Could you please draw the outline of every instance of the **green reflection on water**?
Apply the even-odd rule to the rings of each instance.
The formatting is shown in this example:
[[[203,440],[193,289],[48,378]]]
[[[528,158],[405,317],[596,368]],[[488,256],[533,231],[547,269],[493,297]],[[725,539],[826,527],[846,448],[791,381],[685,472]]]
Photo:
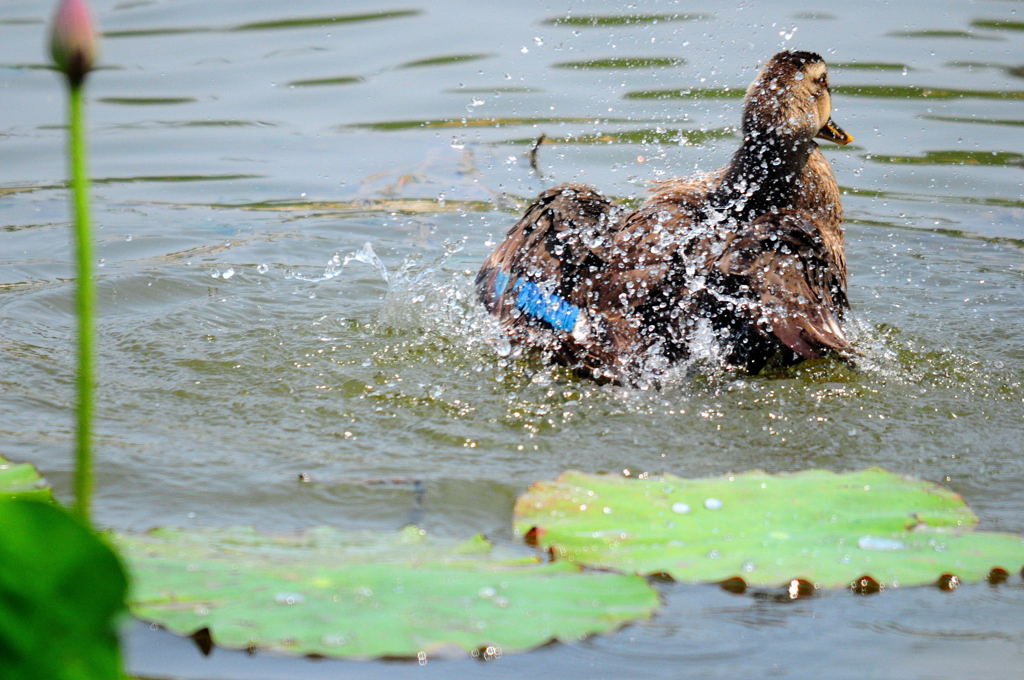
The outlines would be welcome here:
[[[398,68],[413,68],[434,66],[454,64],[484,59],[494,56],[491,54],[456,54],[454,55],[447,55],[422,59],[403,63]]]
[[[849,85],[832,87],[833,94],[852,96],[880,98],[917,98],[940,99],[973,98],[990,99],[1024,99],[1024,91],[966,90],[923,86],[867,85]],[[655,90],[643,90],[628,92],[623,96],[628,99],[667,99],[742,98],[745,93],[745,88],[735,87],[721,88],[694,88]]]
[[[219,181],[261,178],[265,175],[251,174],[227,174],[205,175],[197,174],[193,175],[160,175],[144,176],[112,177],[93,179],[92,182],[96,184],[113,184],[147,182],[188,182]]]
[[[621,26],[652,24],[666,22],[676,22],[702,20],[710,18],[710,14],[694,13],[683,13],[681,14],[609,15],[570,15],[546,19],[542,22],[548,25],[582,27]]]
[[[924,115],[920,118],[931,120],[950,122],[965,123],[983,124],[1009,126],[1024,126],[1024,120],[1000,119],[970,117],[933,115]]]
[[[991,19],[972,20],[971,26],[979,28],[1002,30],[1024,31],[1024,22],[1007,20]]]
[[[373,215],[382,213],[412,215],[441,213],[491,211],[495,209],[495,205],[487,201],[459,200],[447,200],[440,202],[436,199],[414,198],[396,198],[392,199],[373,199],[346,201],[285,200],[269,200],[245,203],[237,203],[183,204],[182,207],[199,206],[220,209],[231,209],[287,213],[292,212],[338,215],[349,217],[364,215]]]
[[[875,162],[895,164],[931,165],[964,165],[1009,166],[1024,167],[1024,154],[1010,152],[980,151],[938,150],[936,151],[927,151],[923,154],[918,156],[871,154],[865,157]]]
[[[941,99],[974,98],[989,99],[1024,99],[1024,91],[1004,91],[956,89],[921,86],[861,85],[832,87],[833,94],[867,97],[890,98],[918,98]]]
[[[52,64],[46,63],[10,63],[8,64],[0,64],[0,68],[14,70],[40,70],[59,71],[59,68]],[[122,67],[113,65],[94,66],[92,71],[113,71],[122,70]]]
[[[493,87],[471,87],[446,89],[444,92],[454,94],[502,94],[525,93],[534,93],[543,91],[537,88],[513,86],[495,86]]]
[[[734,136],[731,127],[707,130],[663,129],[639,129],[619,131],[607,131],[595,133],[546,138],[543,144],[568,145],[621,144],[700,144],[713,140]],[[535,139],[525,139],[505,140],[502,144],[522,144],[533,143]]]
[[[428,129],[437,128],[475,128],[525,126],[544,124],[586,124],[656,122],[669,122],[667,121],[646,121],[617,118],[552,117],[538,117],[536,118],[501,118],[414,120],[405,120],[361,123],[344,126],[340,129],[369,129],[379,131],[395,131],[424,128]]]
[[[838,17],[836,15],[828,12],[812,11],[802,11],[794,14],[794,18],[806,20],[834,20]]]
[[[364,78],[357,76],[341,76],[339,77],[333,77],[313,79],[298,80],[287,83],[288,86],[300,87],[317,86],[342,85],[353,84],[363,82]]]
[[[311,17],[289,18],[268,21],[254,22],[240,25],[229,30],[240,31],[297,28],[323,26],[338,24],[408,17],[421,14],[421,10],[396,10],[391,11],[342,15]]]
[[[635,69],[669,67],[679,66],[686,63],[685,59],[673,57],[619,57],[617,58],[609,58],[578,61],[559,62],[551,65],[555,68],[586,69]]]
[[[197,175],[164,175],[142,176],[112,177],[92,178],[91,183],[99,185],[121,184],[130,183],[153,182],[163,183],[172,182],[190,182],[221,181],[245,179],[256,179],[265,177],[264,175],[250,174],[229,174]],[[60,183],[9,187],[0,187],[0,196],[21,193],[50,190],[62,190],[68,188],[68,182],[58,182]]]
[[[930,194],[921,194],[906,192],[899,192],[841,186],[840,188],[843,194],[857,196],[933,203],[940,199],[945,202],[973,205],[981,205],[1016,208],[1024,208],[1024,200],[1017,200],[992,197],[964,196],[944,195],[940,197]]]
[[[990,62],[962,61],[947,62],[947,66],[957,68],[978,69],[991,69],[1000,70],[1013,77],[1024,78],[1024,66],[1015,66],[1006,64]]]
[[[103,103],[121,105],[170,105],[190,103],[198,101],[196,98],[190,97],[103,97],[96,100]]]
[[[220,29],[209,27],[167,27],[165,28],[153,28],[131,29],[104,31],[102,34],[104,38],[139,37],[166,36],[174,35],[213,32],[220,30],[231,30],[229,29]]]
[[[710,99],[725,98],[742,98],[745,93],[745,88],[736,88],[724,87],[722,88],[692,88],[657,90],[644,90],[627,92],[623,97],[627,99],[699,99],[706,98]]]
[[[888,33],[888,35],[894,37],[917,38],[950,38],[980,40],[991,40],[1002,39],[996,37],[983,35],[967,31],[957,30],[918,30],[914,31],[905,31]]]
[[[258,120],[228,120],[210,119],[206,120],[188,120],[166,121],[157,120],[120,123],[108,126],[112,129],[124,130],[131,129],[164,128],[195,128],[218,127],[275,127],[278,123]]]
[[[165,36],[200,33],[250,31],[313,27],[407,17],[422,14],[421,10],[397,10],[391,11],[342,15],[290,18],[248,23],[235,26],[221,27],[200,26],[136,28],[105,31],[102,35],[107,38]]]
[[[908,71],[913,70],[908,66],[902,63],[882,62],[830,62],[828,65],[830,69],[857,70],[892,71]]]

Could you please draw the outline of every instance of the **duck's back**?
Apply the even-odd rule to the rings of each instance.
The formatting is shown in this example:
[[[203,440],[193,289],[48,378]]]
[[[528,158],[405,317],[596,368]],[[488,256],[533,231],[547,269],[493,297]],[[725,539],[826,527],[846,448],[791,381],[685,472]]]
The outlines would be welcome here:
[[[596,377],[632,383],[690,356],[695,342],[714,343],[728,363],[756,371],[775,356],[787,363],[849,348],[839,322],[846,306],[844,261],[835,257],[836,245],[821,237],[821,215],[797,203],[744,220],[709,218],[709,194],[717,189],[722,175],[717,173],[700,180],[661,184],[649,201],[633,212],[623,211],[588,186],[564,185],[547,190],[530,206],[476,276],[478,292],[487,309],[498,318],[514,343],[546,351],[555,359]]]

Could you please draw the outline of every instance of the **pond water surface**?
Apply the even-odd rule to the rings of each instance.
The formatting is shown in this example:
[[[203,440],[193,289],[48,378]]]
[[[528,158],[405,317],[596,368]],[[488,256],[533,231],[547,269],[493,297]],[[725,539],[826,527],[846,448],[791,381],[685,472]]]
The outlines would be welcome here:
[[[512,541],[510,505],[530,483],[569,469],[710,475],[748,470],[857,469],[873,465],[947,484],[966,498],[986,529],[1024,533],[1024,4],[1010,1],[954,2],[765,3],[455,2],[96,0],[105,35],[101,70],[91,77],[88,94],[101,298],[97,519],[113,529],[249,524],[279,532],[320,524],[390,531],[412,520],[434,533]],[[700,375],[652,392],[600,386],[509,359],[472,296],[472,273],[531,197],[552,183],[579,180],[620,198],[642,198],[648,181],[722,165],[738,143],[739,97],[763,59],[784,47],[820,51],[832,65],[836,121],[857,138],[851,147],[825,149],[845,193],[853,336],[864,355],[858,372],[827,364],[767,376]],[[899,678],[1018,677],[1024,667],[1024,588],[1017,576],[1008,585],[905,589],[865,598],[837,591],[792,603],[727,593],[713,586],[659,585],[666,604],[658,616],[612,635],[557,645],[490,663],[439,659],[424,666],[378,662],[320,662],[218,650],[204,659],[190,642],[137,624],[127,639],[131,670],[151,678],[506,677]],[[73,357],[72,277],[63,150],[63,94],[54,75],[42,67],[47,1],[4,0],[0,16],[0,455],[36,464],[64,498],[69,494]],[[539,177],[525,155],[540,134]]]

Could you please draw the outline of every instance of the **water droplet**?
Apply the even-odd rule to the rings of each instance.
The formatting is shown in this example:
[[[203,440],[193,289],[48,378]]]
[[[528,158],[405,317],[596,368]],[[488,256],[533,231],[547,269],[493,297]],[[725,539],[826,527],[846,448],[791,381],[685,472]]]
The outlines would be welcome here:
[[[494,597],[497,593],[496,589],[490,586],[486,586],[479,589],[477,593],[479,597],[488,599]]]
[[[323,644],[330,646],[341,646],[345,644],[347,640],[346,636],[339,633],[327,634],[322,637]]]
[[[877,593],[881,591],[883,587],[879,582],[869,575],[865,574],[850,584],[850,588],[854,593],[862,595],[868,595]]]
[[[305,601],[305,596],[299,593],[279,593],[274,598],[275,602],[279,604],[290,605],[299,604]]]
[[[606,506],[604,506],[602,512],[607,515],[612,513],[612,509],[610,507]]]
[[[257,272],[261,274],[265,274],[269,271],[269,267],[266,263],[262,263],[257,266]]]
[[[863,536],[858,541],[858,547],[865,550],[884,551],[893,551],[905,549],[905,544],[899,540],[886,538],[867,536]]]
[[[794,600],[812,595],[814,591],[814,585],[807,581],[802,579],[792,579],[788,585],[787,592],[789,599]]]
[[[704,502],[704,507],[709,510],[720,510],[723,506],[723,502],[716,498],[707,498]]]
[[[233,268],[229,267],[229,268],[225,270],[222,274],[222,278],[226,280],[230,278],[235,275],[235,271]]]
[[[681,502],[677,502],[672,505],[672,511],[679,514],[686,514],[690,512],[691,508],[688,504]]]

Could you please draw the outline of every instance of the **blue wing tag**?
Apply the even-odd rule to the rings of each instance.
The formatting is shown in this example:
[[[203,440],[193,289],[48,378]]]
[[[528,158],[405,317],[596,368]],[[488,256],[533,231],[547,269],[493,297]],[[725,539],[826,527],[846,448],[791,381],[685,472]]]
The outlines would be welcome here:
[[[511,288],[516,293],[515,306],[527,315],[546,322],[556,329],[569,332],[573,330],[581,308],[569,303],[559,295],[544,292],[537,284],[519,277]],[[495,277],[494,288],[495,298],[500,297],[505,291],[510,278],[507,273],[499,271]]]

